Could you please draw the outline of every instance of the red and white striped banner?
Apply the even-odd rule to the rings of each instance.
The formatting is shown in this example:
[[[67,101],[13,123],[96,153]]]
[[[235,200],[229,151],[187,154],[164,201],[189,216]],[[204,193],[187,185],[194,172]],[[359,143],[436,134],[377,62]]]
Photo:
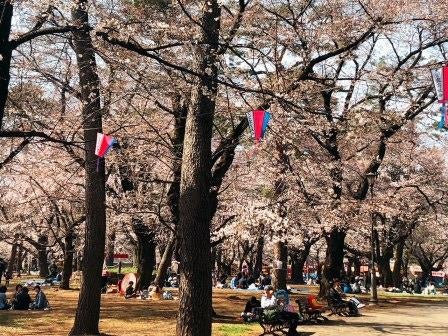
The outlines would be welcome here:
[[[448,103],[448,66],[444,66],[444,67],[436,69],[431,70],[433,80],[438,99],[439,103]]]

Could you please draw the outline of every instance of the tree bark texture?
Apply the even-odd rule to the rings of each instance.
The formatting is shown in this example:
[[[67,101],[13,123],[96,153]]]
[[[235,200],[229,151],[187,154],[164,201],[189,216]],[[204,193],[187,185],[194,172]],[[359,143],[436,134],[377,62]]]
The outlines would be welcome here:
[[[305,244],[303,248],[297,251],[290,253],[292,262],[292,281],[297,284],[304,284],[305,282],[303,277],[303,273],[304,267],[309,255],[311,248],[312,245],[308,244]]]
[[[45,278],[49,276],[48,254],[47,248],[48,244],[48,237],[41,234],[38,238],[36,246],[38,250],[39,277],[44,278]]]
[[[20,277],[21,275],[22,270],[23,258],[26,253],[27,252],[23,250],[23,245],[21,244],[18,245],[17,260],[17,276]]]
[[[219,45],[220,9],[216,0],[203,1],[204,5],[204,11],[202,19],[202,34],[200,43],[196,46],[197,69],[203,76],[198,79],[193,89],[186,124],[182,161],[182,168],[180,190],[178,239],[181,258],[180,271],[180,288],[179,292],[180,306],[176,330],[177,336],[211,336],[212,301],[210,228],[212,216],[210,205],[211,173],[211,145],[217,86],[216,81],[218,70],[216,65],[218,58],[217,52]]]
[[[172,153],[174,158],[172,166],[173,174],[173,181],[170,186],[168,193],[168,203],[171,213],[174,230],[177,228],[179,220],[179,209],[180,187],[182,164],[183,145],[185,136],[185,127],[188,110],[188,103],[179,93],[173,100],[172,108],[175,119],[175,127],[173,141]],[[156,285],[163,286],[165,276],[168,268],[171,264],[172,259],[176,244],[176,235],[174,234],[172,238],[166,246],[160,263],[158,267],[155,282]]]
[[[8,93],[9,84],[10,80],[10,67],[12,54],[12,50],[11,46],[9,42],[9,38],[11,30],[11,22],[13,14],[13,6],[10,1],[6,0],[0,0],[0,12],[1,16],[0,25],[0,91],[0,130],[2,129],[2,125]]]
[[[97,162],[95,151],[97,133],[102,131],[102,123],[99,88],[100,84],[97,72],[94,49],[89,31],[88,20],[88,14],[86,10],[86,0],[77,0],[72,11],[72,18],[77,28],[73,30],[73,43],[78,65],[80,90],[84,106],[82,111],[85,147],[85,211],[86,215],[85,230],[85,242],[82,265],[83,277],[74,324],[69,335],[99,335],[99,323],[101,292],[101,278],[105,247],[106,216],[105,207],[105,163],[103,158]]]
[[[72,273],[73,268],[74,250],[74,234],[73,230],[68,230],[65,237],[64,247],[65,245],[64,254],[64,258],[62,276],[62,280],[59,288],[68,290],[70,287],[70,280]]]
[[[174,236],[173,236],[165,247],[164,253],[163,254],[158,268],[156,277],[154,281],[154,284],[159,287],[162,288],[164,284],[165,277],[167,273],[168,268],[170,267],[174,250],[176,241]]]
[[[115,229],[111,229],[107,237],[108,237],[107,242],[106,262],[107,267],[108,266],[113,266],[114,264],[114,260],[115,244],[116,234]]]
[[[402,241],[399,241],[396,247],[395,256],[395,260],[394,264],[392,278],[393,276],[393,286],[397,288],[400,288],[402,284],[402,279],[401,270],[403,262],[403,255],[405,244],[405,240],[400,240]]]
[[[139,290],[148,288],[152,280],[152,274],[155,266],[156,260],[156,253],[155,234],[141,219],[137,218],[132,218],[132,224],[133,230],[137,238],[137,268],[138,280],[136,285],[136,289]]]
[[[343,267],[344,249],[344,244],[346,232],[337,228],[333,228],[330,234],[325,237],[327,245],[325,262],[324,264],[322,278],[320,285],[320,289],[319,294],[320,297],[327,297],[330,287],[330,282],[335,279],[340,279],[342,274]]]
[[[275,290],[286,289],[287,271],[287,263],[288,251],[286,243],[282,241],[274,243],[274,249],[273,253],[274,259],[274,270],[273,275],[272,284]]]
[[[10,258],[9,256],[8,266],[5,275],[6,279],[11,279],[13,275],[14,267],[14,266],[16,262],[18,245],[17,243],[13,243],[11,247]]]
[[[264,236],[260,236],[257,241],[257,247],[255,260],[253,272],[253,276],[256,280],[257,279],[259,278],[262,271],[263,263],[264,242]]]

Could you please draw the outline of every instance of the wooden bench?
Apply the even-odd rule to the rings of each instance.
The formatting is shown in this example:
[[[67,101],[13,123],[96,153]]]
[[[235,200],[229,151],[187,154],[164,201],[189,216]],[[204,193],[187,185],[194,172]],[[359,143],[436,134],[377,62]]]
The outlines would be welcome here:
[[[326,321],[329,319],[321,314],[324,312],[324,309],[316,309],[312,307],[310,307],[306,298],[298,298],[295,302],[297,303],[299,308],[299,312],[302,317],[302,322],[317,322]]]
[[[332,315],[347,316],[351,316],[350,310],[348,304],[345,302],[335,302],[329,298],[327,298],[328,306],[331,311],[330,316]]]
[[[265,311],[263,308],[258,308],[253,311],[257,315],[257,320],[262,328],[264,332],[259,336],[268,335],[277,335],[277,333],[286,335],[289,329],[289,325],[288,321],[283,320],[279,318],[278,314],[265,314],[273,310],[269,310]]]

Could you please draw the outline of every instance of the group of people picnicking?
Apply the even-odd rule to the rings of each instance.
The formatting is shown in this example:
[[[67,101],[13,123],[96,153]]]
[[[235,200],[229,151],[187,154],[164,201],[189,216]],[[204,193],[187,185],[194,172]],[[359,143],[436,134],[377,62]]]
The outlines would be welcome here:
[[[33,289],[35,294],[34,301],[30,296],[28,287],[18,284],[15,289],[13,296],[9,301],[6,294],[7,291],[7,287],[3,285],[0,288],[0,310],[46,310],[50,309],[50,306],[46,296],[39,285],[34,286]]]
[[[147,299],[156,300],[172,300],[173,298],[171,292],[167,291],[163,291],[159,286],[155,285],[149,285],[148,289],[137,291],[134,286],[134,282],[130,281],[126,287],[124,295],[125,299],[138,298],[145,300]]]
[[[260,278],[256,278],[247,274],[247,273],[241,272],[231,278],[230,283],[227,283],[227,275],[222,275],[218,278],[214,284],[215,287],[220,288],[242,289],[251,290],[263,290],[267,286],[271,285],[272,280],[270,275],[263,272],[261,272]]]

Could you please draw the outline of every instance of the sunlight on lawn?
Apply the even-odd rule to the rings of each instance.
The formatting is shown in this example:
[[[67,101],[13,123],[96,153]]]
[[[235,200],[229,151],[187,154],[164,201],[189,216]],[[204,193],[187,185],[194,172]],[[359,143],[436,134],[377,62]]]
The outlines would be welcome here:
[[[221,324],[223,325],[218,325],[215,327],[214,325],[214,334],[217,336],[235,336],[248,335],[249,332],[253,331],[253,326],[249,325],[243,325],[225,324]]]

